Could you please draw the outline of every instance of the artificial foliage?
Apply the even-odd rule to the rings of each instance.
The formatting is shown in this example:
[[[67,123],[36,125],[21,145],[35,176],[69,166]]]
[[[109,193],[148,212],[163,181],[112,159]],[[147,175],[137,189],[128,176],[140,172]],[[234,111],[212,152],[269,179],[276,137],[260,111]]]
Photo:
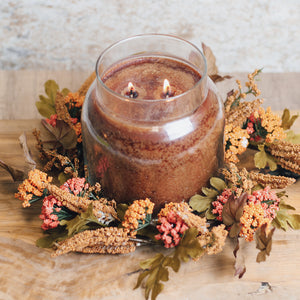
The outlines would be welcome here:
[[[263,262],[271,254],[272,238],[275,229],[300,229],[300,215],[293,213],[295,209],[287,203],[287,196],[284,189],[295,182],[300,173],[300,146],[299,135],[294,133],[291,128],[298,115],[291,115],[288,109],[285,109],[281,118],[269,108],[265,110],[261,105],[264,100],[256,98],[260,95],[256,80],[262,70],[256,70],[249,75],[244,90],[239,80],[236,81],[238,87],[229,92],[224,103],[225,117],[225,164],[209,181],[208,187],[199,187],[199,193],[181,203],[170,202],[155,215],[151,199],[132,199],[132,203],[122,203],[117,205],[113,199],[107,199],[99,183],[91,186],[84,166],[81,131],[81,108],[88,88],[95,78],[94,72],[74,94],[64,87],[61,91],[56,81],[48,80],[45,84],[45,95],[41,95],[35,105],[43,118],[43,131],[33,130],[41,160],[44,166],[42,170],[38,170],[24,139],[22,144],[27,161],[31,161],[31,171],[26,175],[0,160],[0,166],[9,172],[14,180],[24,179],[15,196],[22,201],[23,208],[30,207],[35,200],[43,202],[40,217],[44,234],[37,242],[37,246],[54,249],[53,256],[66,255],[70,252],[97,253],[110,255],[128,253],[143,245],[169,248],[167,254],[159,253],[141,262],[136,288],[143,286],[145,290],[145,298],[157,299],[170,275],[170,271],[179,272],[181,264],[221,252],[226,241],[231,238],[235,246],[233,254],[236,259],[235,273],[240,279],[246,271],[246,267],[241,259],[239,241],[243,239],[248,242],[254,242],[258,251],[256,262]],[[230,77],[219,75],[215,62],[215,58],[209,47],[203,45],[204,53],[207,57],[209,74],[216,82]],[[257,170],[247,170],[239,166],[239,156],[249,149],[256,152],[247,159],[254,161]]]

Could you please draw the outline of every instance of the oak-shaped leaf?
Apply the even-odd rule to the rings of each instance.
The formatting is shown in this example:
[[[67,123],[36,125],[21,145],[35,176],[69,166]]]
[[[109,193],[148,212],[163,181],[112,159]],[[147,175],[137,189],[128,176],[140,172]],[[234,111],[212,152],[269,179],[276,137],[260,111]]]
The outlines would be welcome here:
[[[72,149],[76,147],[77,143],[77,136],[73,128],[71,128],[68,124],[61,120],[57,120],[55,128],[44,120],[41,120],[42,124],[46,130],[42,133],[43,140],[47,143],[51,143],[53,147],[54,147],[60,144],[67,150],[68,149]]]
[[[300,215],[298,214],[290,214],[289,211],[291,210],[295,210],[295,208],[290,205],[286,204],[285,202],[281,200],[279,204],[279,211],[277,211],[276,217],[273,219],[272,224],[276,227],[285,230],[285,231],[290,227],[293,229],[300,229]]]
[[[192,208],[194,210],[200,212],[198,213],[204,212],[210,209],[213,199],[208,197],[203,196],[196,194],[190,198],[189,204]]]
[[[36,106],[38,110],[41,115],[47,118],[50,118],[50,116],[56,113],[55,107],[55,103],[56,95],[59,90],[59,87],[57,83],[53,80],[47,80],[44,85],[46,96],[40,95],[39,96],[40,101],[36,101]],[[65,97],[69,92],[68,89],[64,88],[61,92]]]
[[[277,164],[275,160],[271,155],[266,152],[265,153],[264,145],[258,145],[258,148],[259,152],[257,152],[254,156],[254,162],[256,167],[260,169],[264,168],[268,166],[269,166],[270,170],[273,171],[277,169]]]
[[[229,196],[228,200],[223,207],[222,215],[223,223],[228,226],[232,226],[229,232],[229,237],[233,238],[234,237],[238,236],[238,235],[240,231],[240,219],[243,214],[244,207],[246,203],[248,195],[245,191],[240,197],[236,198],[235,198],[233,194]]]
[[[135,285],[134,290],[140,286],[144,279],[146,279],[145,286],[145,298],[148,300],[151,292],[151,300],[155,300],[158,295],[163,289],[164,285],[160,281],[168,281],[169,277],[169,272],[167,266],[170,266],[170,261],[171,257],[165,256],[160,253],[151,258],[141,262],[140,265],[144,271],[139,275],[136,286]]]
[[[204,196],[197,194],[191,197],[189,203],[193,210],[203,214],[208,219],[214,219],[217,217],[211,212],[212,208],[212,202],[216,200],[218,195],[220,195],[222,192],[226,187],[226,183],[221,179],[217,177],[212,177],[210,180],[210,184],[212,188],[203,187],[201,192],[205,195]]]
[[[89,225],[93,225],[99,228],[99,227],[103,227],[108,226],[98,221],[93,212],[93,204],[91,203],[88,207],[88,209],[70,220],[64,220],[60,221],[60,225],[62,226],[66,226],[66,228],[68,232],[68,237],[71,237],[76,234],[89,228]]]
[[[189,228],[189,229],[185,231],[183,236],[178,245],[176,248],[175,252],[174,257],[176,257],[180,260],[186,262],[190,260],[190,258],[194,259],[198,258],[204,254],[204,250],[200,245],[198,239],[197,240],[198,230],[195,228]]]
[[[290,113],[289,109],[285,108],[282,115],[281,120],[282,120],[281,127],[285,130],[286,130],[290,129],[292,125],[293,125],[295,121],[299,116],[299,114],[291,116],[290,117]]]
[[[260,251],[257,256],[256,260],[257,262],[261,262],[266,260],[266,256],[269,256],[271,251],[272,245],[272,238],[275,228],[272,228],[267,234],[267,224],[265,223],[256,230],[255,235],[256,244],[256,248],[260,250]]]

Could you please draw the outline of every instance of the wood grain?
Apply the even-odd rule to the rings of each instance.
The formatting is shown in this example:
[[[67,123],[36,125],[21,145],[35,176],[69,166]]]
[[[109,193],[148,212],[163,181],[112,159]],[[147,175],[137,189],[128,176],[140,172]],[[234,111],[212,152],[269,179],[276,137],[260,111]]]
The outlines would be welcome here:
[[[38,217],[40,210],[40,204],[36,203],[32,208],[26,209],[21,208],[21,202],[13,197],[19,183],[14,183],[4,170],[0,169],[0,299],[129,299],[144,299],[144,289],[133,290],[138,275],[139,261],[151,257],[162,249],[153,247],[140,247],[136,252],[126,255],[88,255],[73,253],[52,259],[49,250],[41,249],[35,246],[35,240],[42,236],[41,221]],[[243,245],[246,256],[247,272],[241,280],[234,277],[234,263],[231,244],[227,243],[223,252],[213,256],[206,256],[197,262],[190,262],[183,265],[178,273],[170,272],[170,279],[158,299],[259,299],[299,299],[300,263],[299,249],[300,245],[300,231],[285,231],[276,230],[271,254],[267,261],[259,264],[255,262],[257,253],[254,243],[248,243]],[[31,134],[32,128],[41,126],[39,120],[0,120],[0,159],[19,168],[26,170],[22,151],[18,142],[19,135],[25,131],[28,138],[28,142],[34,158],[37,159],[37,153],[34,148],[34,140]],[[35,116],[32,98],[40,92],[40,85],[48,78],[45,71],[43,80],[35,71],[30,75],[29,70],[27,74],[34,82],[23,86],[25,96],[23,110],[27,109],[31,116]],[[300,213],[300,180],[287,189],[289,194],[288,202],[296,208],[296,212]],[[18,101],[15,107],[20,111],[15,111],[7,105],[0,110],[2,117],[13,119],[20,118],[21,102],[15,93],[11,101]],[[258,290],[262,282],[269,282],[272,287],[272,291],[260,296]],[[75,80],[80,85],[81,80],[77,79],[83,75],[74,74],[70,85],[75,86]],[[296,120],[295,131],[300,132],[300,121]],[[64,77],[66,73],[57,72],[59,80]],[[8,96],[8,90],[3,90],[0,94]],[[67,86],[69,82],[64,82],[61,86]],[[4,85],[0,79],[2,89]],[[289,107],[289,102],[284,104]],[[10,114],[5,114],[2,109]]]
[[[76,91],[87,77],[91,74],[93,70],[85,71],[58,71],[30,70],[8,71],[0,70],[0,119],[29,119],[40,118],[40,116],[35,108],[35,102],[39,100],[38,95],[44,94],[44,83],[49,79],[55,80],[59,85],[61,89],[67,87],[72,91]],[[286,106],[293,110],[300,110],[300,89],[297,87],[300,81],[300,73],[261,73],[259,77],[258,85],[262,93],[260,97],[265,98],[264,107],[271,106],[273,110],[283,110]],[[216,84],[223,99],[225,99],[227,92],[236,87],[235,80],[239,78],[243,84],[247,79],[247,73],[231,73],[232,78]]]

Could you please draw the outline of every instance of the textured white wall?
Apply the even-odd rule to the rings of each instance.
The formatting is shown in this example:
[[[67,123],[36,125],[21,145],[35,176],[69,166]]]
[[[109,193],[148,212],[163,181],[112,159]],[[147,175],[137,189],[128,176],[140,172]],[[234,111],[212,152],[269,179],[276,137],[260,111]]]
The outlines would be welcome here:
[[[264,67],[264,72],[273,72],[300,71],[300,0],[294,0],[247,0],[214,0],[210,1],[198,0],[166,0],[130,0],[126,1],[118,0],[53,0],[49,1],[27,0],[0,0],[0,69],[54,69],[89,70],[94,68],[95,62],[101,51],[114,42],[132,35],[144,33],[165,33],[177,35],[190,41],[200,47],[202,41],[211,47],[217,58],[217,63],[221,72],[238,71],[251,71],[255,68]]]

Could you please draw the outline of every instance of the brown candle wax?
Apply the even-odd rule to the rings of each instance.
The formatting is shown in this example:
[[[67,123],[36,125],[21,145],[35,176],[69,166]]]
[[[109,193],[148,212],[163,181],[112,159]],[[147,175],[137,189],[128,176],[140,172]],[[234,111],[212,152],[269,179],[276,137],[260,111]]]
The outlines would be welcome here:
[[[201,89],[190,92],[199,82],[201,75],[193,68],[183,61],[162,57],[140,57],[124,60],[114,65],[101,75],[102,83],[106,85],[100,93],[97,88],[91,89],[82,126],[84,134],[85,155],[89,163],[89,175],[93,181],[100,181],[106,193],[119,202],[131,202],[136,199],[143,199],[147,197],[156,203],[156,211],[167,202],[179,202],[183,200],[187,200],[201,189],[207,182],[209,178],[223,162],[223,129],[224,123],[223,112],[218,98],[209,79],[205,92]],[[130,99],[118,95],[124,95],[129,82],[132,82],[138,94],[138,98]],[[164,97],[163,92],[163,80],[168,78],[174,97],[158,100]]]

